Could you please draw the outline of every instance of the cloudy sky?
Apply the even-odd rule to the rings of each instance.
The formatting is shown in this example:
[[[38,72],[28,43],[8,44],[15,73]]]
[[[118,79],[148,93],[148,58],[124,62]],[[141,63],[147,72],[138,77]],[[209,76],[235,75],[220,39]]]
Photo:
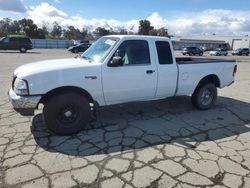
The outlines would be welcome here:
[[[138,23],[140,19],[148,19],[155,28],[165,27],[168,28],[171,34],[176,35],[214,34],[221,35],[250,35],[250,0],[244,0],[231,1],[227,0],[137,0],[133,1],[105,0],[85,0],[81,1],[67,0],[0,0],[0,19],[4,17],[9,17],[15,19],[20,19],[24,17],[33,19],[36,24],[40,26],[45,24],[50,26],[55,20],[64,27],[72,25],[80,29],[84,28],[93,30],[97,27],[113,28],[114,31],[122,28],[137,31],[138,27]]]

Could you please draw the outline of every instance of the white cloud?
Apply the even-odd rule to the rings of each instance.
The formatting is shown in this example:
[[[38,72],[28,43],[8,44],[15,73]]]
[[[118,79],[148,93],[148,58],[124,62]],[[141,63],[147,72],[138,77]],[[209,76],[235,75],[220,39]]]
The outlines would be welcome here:
[[[32,16],[38,16],[55,17],[66,17],[67,15],[66,13],[58,9],[53,6],[48,4],[49,3],[41,3],[40,5],[36,6],[35,7],[31,6],[28,11],[28,14]],[[44,19],[43,17],[40,19]]]
[[[0,0],[0,11],[8,11],[13,12],[22,13],[26,12],[26,8],[21,0]]]
[[[27,17],[33,20],[37,25],[41,27],[42,26],[45,24],[49,25],[50,27],[56,20],[56,22],[61,23],[67,20],[67,14],[64,12],[47,3],[41,3],[41,4],[37,6],[30,6],[27,12]]]
[[[147,18],[155,28],[166,27],[169,31],[170,34],[179,35],[207,34],[213,34],[211,33],[222,34],[230,34],[228,35],[237,34],[250,34],[250,11],[231,10],[217,9],[209,9],[204,11],[196,12],[190,12],[180,13],[169,19],[167,19],[162,16],[157,12],[155,12],[148,16]],[[53,22],[57,22],[64,27],[72,25],[80,29],[84,28],[92,31],[98,27],[103,27],[107,29],[113,28],[113,30],[126,29],[130,31],[137,31],[139,26],[139,20],[144,18],[137,18],[133,20],[123,21],[124,22],[114,19],[98,19],[94,18],[90,19],[86,19],[78,15],[70,17],[64,12],[47,3],[42,3],[39,5],[34,7],[30,7],[27,13],[28,17],[34,20],[34,22],[40,26],[46,23],[51,27]]]
[[[250,34],[250,11],[231,10],[217,9],[210,9],[199,12],[191,13],[187,13],[180,15],[176,18],[171,20],[168,20],[167,25],[167,29],[168,27],[171,33],[182,35],[199,34],[203,33],[204,34],[211,34],[213,33],[225,35],[229,35]]]
[[[149,20],[152,25],[157,29],[161,28],[162,27],[167,27],[167,20],[162,17],[156,12],[153,13],[146,19]]]

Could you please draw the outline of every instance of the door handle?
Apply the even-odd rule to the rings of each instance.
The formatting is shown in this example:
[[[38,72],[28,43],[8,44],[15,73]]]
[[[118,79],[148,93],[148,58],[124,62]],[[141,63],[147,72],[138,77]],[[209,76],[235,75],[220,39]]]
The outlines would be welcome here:
[[[95,76],[85,76],[85,79],[93,79],[91,80],[96,79],[98,78]]]
[[[147,70],[146,72],[147,74],[151,74],[155,72],[155,70]]]

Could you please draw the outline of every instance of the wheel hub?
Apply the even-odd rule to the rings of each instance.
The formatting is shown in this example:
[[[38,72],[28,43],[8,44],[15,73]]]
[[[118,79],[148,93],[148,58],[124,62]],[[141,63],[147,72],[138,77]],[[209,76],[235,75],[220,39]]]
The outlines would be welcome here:
[[[207,90],[204,91],[201,97],[201,103],[204,105],[208,105],[212,102],[213,98],[212,92],[211,91],[207,89]]]
[[[65,112],[64,115],[67,119],[68,118],[72,116],[72,111],[69,110]]]
[[[73,107],[69,107],[69,106],[65,108],[60,110],[59,114],[58,115],[58,119],[61,123],[68,124],[73,123],[77,118],[77,110]]]

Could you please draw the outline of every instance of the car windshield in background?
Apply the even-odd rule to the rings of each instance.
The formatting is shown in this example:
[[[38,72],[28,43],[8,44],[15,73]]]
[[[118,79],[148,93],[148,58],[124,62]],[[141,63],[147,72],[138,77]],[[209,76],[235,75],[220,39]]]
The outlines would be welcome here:
[[[108,37],[105,37],[101,38],[91,45],[91,47],[82,54],[82,58],[84,58],[95,61],[96,62],[102,62],[105,58],[107,55],[112,49],[119,39],[120,38]]]

